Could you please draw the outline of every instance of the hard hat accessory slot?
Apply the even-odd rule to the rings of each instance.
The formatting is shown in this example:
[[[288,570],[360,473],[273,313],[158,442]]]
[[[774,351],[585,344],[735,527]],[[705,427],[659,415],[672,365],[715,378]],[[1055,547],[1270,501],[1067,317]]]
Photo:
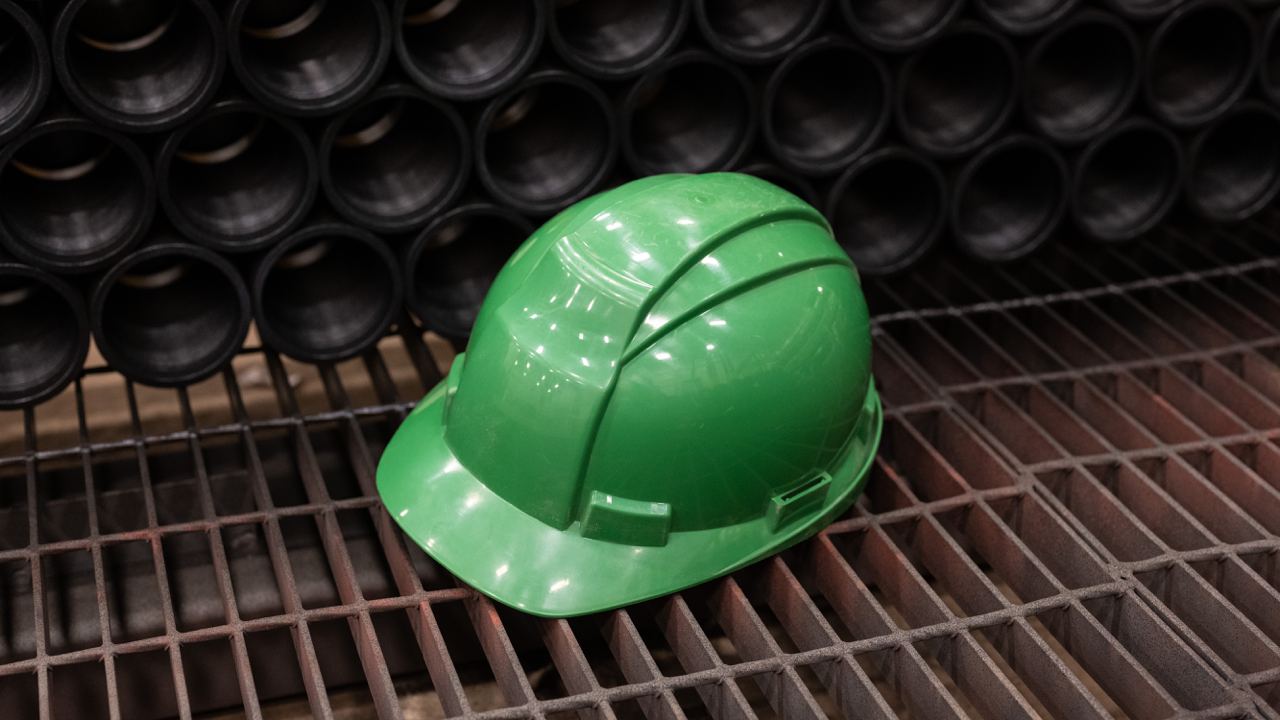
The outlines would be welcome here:
[[[799,519],[807,517],[815,510],[821,507],[830,489],[831,477],[828,473],[820,471],[810,476],[794,487],[775,496],[770,501],[767,516],[770,529],[775,533]]]

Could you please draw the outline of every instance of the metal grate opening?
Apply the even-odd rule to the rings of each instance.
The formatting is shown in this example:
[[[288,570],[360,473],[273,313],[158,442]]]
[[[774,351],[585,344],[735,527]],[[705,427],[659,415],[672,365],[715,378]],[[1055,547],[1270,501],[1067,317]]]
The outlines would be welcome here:
[[[360,360],[320,367],[295,364],[259,347],[249,349],[220,377],[177,392],[135,386],[103,368],[93,368],[64,395],[33,410],[0,415],[0,695],[12,717],[361,717],[716,718],[827,717],[1280,718],[1280,263],[1275,256],[1276,212],[1230,231],[1198,227],[1171,228],[1153,243],[1120,250],[1062,242],[1037,259],[1005,270],[942,264],[866,288],[875,314],[875,371],[887,406],[884,443],[866,496],[823,534],[729,577],[624,610],[566,621],[533,620],[466,590],[402,536],[378,505],[373,480],[377,457],[399,422],[452,358],[450,347],[407,326]]]

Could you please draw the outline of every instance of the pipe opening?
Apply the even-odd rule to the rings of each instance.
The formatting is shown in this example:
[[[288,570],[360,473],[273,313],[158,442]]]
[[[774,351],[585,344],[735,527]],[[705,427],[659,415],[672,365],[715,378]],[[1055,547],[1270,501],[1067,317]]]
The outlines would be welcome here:
[[[0,7],[0,135],[7,133],[23,122],[34,110],[34,105],[40,101],[41,69],[34,41],[29,32],[16,18]]]
[[[66,49],[67,72],[73,86],[93,104],[109,112],[132,116],[160,115],[192,106],[208,87],[220,61],[211,14],[206,14],[194,2],[150,0],[88,0],[74,12],[67,30]]]
[[[16,273],[0,268],[0,406],[12,406],[40,399],[55,391],[79,369],[83,356],[87,328],[65,296],[39,278],[27,273]]]
[[[469,335],[483,300],[498,272],[528,235],[528,230],[502,214],[482,211],[461,215],[427,231],[420,241],[424,247],[414,263],[410,291],[414,313],[427,325],[450,337],[463,338]]]
[[[986,154],[976,158],[956,184],[953,220],[957,239],[972,253],[985,259],[1006,260],[1022,256],[1033,249],[1053,232],[1065,206],[1066,170],[1049,147],[1039,143],[1015,139],[993,146]]]
[[[909,152],[879,152],[857,165],[838,181],[830,214],[835,236],[860,271],[871,274],[881,274],[904,269],[919,259],[934,243],[945,221],[945,186],[940,173],[931,165]]]
[[[1151,45],[1148,66],[1148,91],[1155,110],[1170,121],[1184,124],[1199,122],[1226,109],[1243,90],[1249,76],[1253,40],[1248,19],[1229,5],[1203,5],[1169,18],[1157,31]]]
[[[317,236],[305,236],[281,253],[261,279],[259,324],[266,326],[266,333],[280,341],[280,349],[302,359],[335,359],[357,353],[379,339],[389,325],[398,302],[395,278],[386,258],[374,248],[372,238],[366,240],[350,235],[328,233]]]
[[[145,168],[121,146],[108,137],[89,130],[61,129],[39,134],[18,147],[0,172],[0,194],[6,201],[0,204],[0,219],[4,224],[12,241],[28,254],[60,266],[90,265],[105,260],[127,247],[149,220],[150,206]]]
[[[223,267],[193,253],[177,251],[152,256],[128,266],[117,273],[101,299],[101,325],[98,342],[110,363],[140,381],[161,384],[193,382],[215,372],[239,349],[247,324],[246,294],[230,267]]]
[[[1120,240],[1132,238],[1149,229],[1162,219],[1175,201],[1179,185],[1179,149],[1173,137],[1161,131],[1157,126],[1140,123],[1123,128],[1099,140],[1087,153],[1077,173],[1074,210],[1077,221],[1086,233],[1102,240]]]
[[[401,34],[408,60],[418,71],[435,82],[447,86],[463,87],[497,82],[517,70],[535,39],[536,10],[528,0],[495,0],[480,2],[473,0],[410,0],[405,4]]]
[[[737,75],[724,66],[707,60],[693,60],[669,68],[660,74],[642,79],[633,92],[634,101],[630,109],[630,131],[628,141],[639,172],[703,172],[722,169],[731,165],[745,149],[751,134],[750,116],[752,110],[749,92]]]
[[[609,116],[610,111],[599,97],[580,86],[567,82],[553,81],[538,84],[517,94],[494,114],[489,126],[483,129],[482,172],[486,172],[499,194],[506,195],[531,210],[543,211],[556,209],[583,196],[595,186],[607,169],[615,140]]]
[[[246,0],[238,31],[243,64],[247,76],[271,95],[290,103],[316,103],[341,95],[360,83],[378,61],[381,28],[377,12],[371,0],[321,0],[277,2],[270,0]]]
[[[1137,53],[1135,40],[1123,25],[1099,15],[1064,28],[1045,37],[1034,50],[1026,68],[1025,88],[1028,113],[1033,124],[1052,138],[1070,140],[1083,139],[1103,130],[1122,115],[1128,105],[1137,81]]]
[[[780,72],[770,113],[772,133],[782,155],[800,165],[821,168],[842,164],[874,142],[883,126],[887,113],[887,89],[881,70],[869,56],[851,47],[838,45],[824,47],[806,55]]]
[[[708,29],[722,42],[735,51],[763,55],[782,50],[802,40],[812,26],[823,5],[819,0],[702,0]]]
[[[660,56],[672,43],[672,37],[681,28],[682,4],[676,0],[638,0],[634,2],[621,3],[610,0],[570,0],[554,6],[553,19],[564,51],[572,55],[582,64],[606,74],[618,74],[638,70]]]
[[[844,10],[850,24],[855,30],[874,44],[896,48],[907,48],[930,37],[953,16],[958,6],[956,0],[844,0]]]
[[[310,165],[303,139],[274,119],[253,110],[235,110],[210,116],[187,130],[178,143],[169,164],[167,186],[161,185],[174,211],[198,232],[220,243],[236,244],[252,241],[287,225],[309,198],[312,179],[309,175]]]
[[[436,210],[451,198],[466,170],[462,146],[465,141],[456,125],[440,108],[429,102],[413,97],[394,95],[366,103],[353,112],[338,129],[329,152],[328,169],[335,200],[380,225],[411,224]]]
[[[970,31],[948,35],[926,48],[908,62],[900,84],[900,112],[902,129],[920,148],[939,153],[960,153],[971,149],[996,132],[1008,113],[1014,92],[1014,64],[1008,48],[994,36],[983,32]]]
[[[1242,220],[1254,214],[1273,200],[1280,189],[1280,115],[1260,105],[1252,105],[1240,109],[1208,130],[1193,151],[1189,176],[1189,191],[1192,202],[1207,216],[1215,220],[1228,221]]]

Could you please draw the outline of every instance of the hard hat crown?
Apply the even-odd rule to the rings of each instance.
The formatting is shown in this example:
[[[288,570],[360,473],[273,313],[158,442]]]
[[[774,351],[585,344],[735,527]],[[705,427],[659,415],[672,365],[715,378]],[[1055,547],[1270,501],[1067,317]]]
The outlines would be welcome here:
[[[834,468],[851,453],[869,454],[867,435],[854,432],[865,412],[870,390],[870,337],[867,313],[856,273],[819,213],[796,197],[754,177],[725,173],[698,176],[670,175],[641,179],[574,206],[546,224],[521,247],[496,279],[477,320],[469,346],[452,371],[443,417],[445,441],[460,464],[495,495],[547,525],[603,541],[642,546],[664,546],[670,534],[763,523],[775,534],[828,508]]]

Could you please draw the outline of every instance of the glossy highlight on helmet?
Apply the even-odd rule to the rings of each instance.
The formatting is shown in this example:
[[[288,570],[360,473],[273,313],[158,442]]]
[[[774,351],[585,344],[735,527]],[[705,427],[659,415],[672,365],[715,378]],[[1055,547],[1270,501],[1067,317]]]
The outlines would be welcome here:
[[[425,551],[465,582],[501,602],[540,616],[563,617],[604,610],[673,592],[737,569],[813,534],[845,510],[860,493],[881,434],[881,409],[872,380],[869,318],[856,271],[822,216],[801,199],[760,179],[733,173],[651,176],[581,201],[552,218],[520,247],[497,276],[481,309],[466,351],[458,356],[446,379],[422,400],[392,439],[377,471],[378,488],[387,511]]]

